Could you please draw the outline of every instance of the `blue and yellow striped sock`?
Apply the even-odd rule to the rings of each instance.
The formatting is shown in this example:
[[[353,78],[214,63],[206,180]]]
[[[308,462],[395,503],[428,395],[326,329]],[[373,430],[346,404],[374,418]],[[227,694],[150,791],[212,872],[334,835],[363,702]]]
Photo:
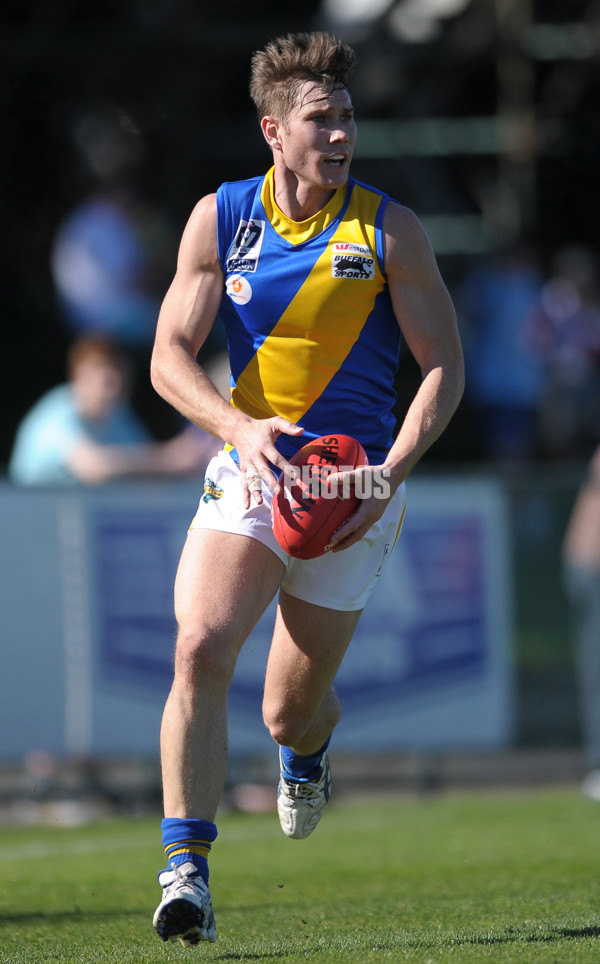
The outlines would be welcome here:
[[[208,883],[209,874],[208,859],[212,844],[217,836],[217,828],[215,824],[205,820],[197,819],[164,818],[161,823],[162,841],[169,869],[174,865],[181,865],[189,861],[195,864],[203,879]]]
[[[291,779],[298,782],[309,782],[315,774],[320,765],[323,754],[330,744],[331,735],[322,747],[314,754],[303,756],[294,753],[289,747],[281,746],[281,755],[283,767],[283,774],[287,779]]]

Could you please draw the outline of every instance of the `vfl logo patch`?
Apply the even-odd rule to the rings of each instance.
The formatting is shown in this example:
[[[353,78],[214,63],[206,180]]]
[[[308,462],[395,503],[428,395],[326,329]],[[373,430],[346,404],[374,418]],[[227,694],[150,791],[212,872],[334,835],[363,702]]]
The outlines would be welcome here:
[[[212,499],[216,500],[222,498],[224,492],[222,488],[215,483],[208,477],[204,479],[202,500],[206,503]]]
[[[265,225],[264,220],[247,220],[241,219],[233,242],[229,250],[226,261],[226,267],[227,273],[234,272],[256,272],[259,256],[264,237]]]
[[[375,277],[375,258],[368,246],[348,243],[334,243],[332,251],[332,277],[370,280]]]

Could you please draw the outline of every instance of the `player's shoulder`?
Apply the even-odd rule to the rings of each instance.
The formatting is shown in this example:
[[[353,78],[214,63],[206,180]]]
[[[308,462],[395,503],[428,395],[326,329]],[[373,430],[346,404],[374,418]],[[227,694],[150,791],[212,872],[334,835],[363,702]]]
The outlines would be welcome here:
[[[383,214],[383,229],[386,233],[393,234],[403,237],[423,233],[423,227],[413,210],[403,204],[387,192],[373,185],[351,178],[354,189],[364,194],[373,195],[380,200]]]
[[[216,195],[212,193],[204,196],[196,203],[185,226],[181,240],[178,262],[180,267],[185,264],[192,267],[213,260],[216,251],[217,217]]]
[[[194,228],[198,225],[201,225],[212,218],[216,218],[217,204],[217,194],[213,192],[205,195],[197,201],[192,211],[188,221],[188,227]]]
[[[217,190],[217,204],[219,208],[230,206],[236,208],[255,198],[257,192],[260,192],[265,175],[260,175],[233,181],[224,181]]]
[[[433,256],[431,244],[422,222],[412,209],[396,201],[390,201],[386,208],[383,223],[383,231],[385,240],[386,260],[386,268],[388,272],[393,265],[406,267],[412,266],[416,267],[429,265]]]
[[[216,191],[205,195],[196,203],[188,221],[187,228],[193,231],[199,227],[203,230],[208,222],[216,225],[219,215],[223,213],[224,208],[235,207],[242,199],[253,196],[264,179],[264,175],[236,181],[223,181]]]
[[[384,216],[384,231],[391,235],[395,235],[401,238],[413,238],[417,235],[424,233],[423,225],[413,210],[397,201],[389,197]]]

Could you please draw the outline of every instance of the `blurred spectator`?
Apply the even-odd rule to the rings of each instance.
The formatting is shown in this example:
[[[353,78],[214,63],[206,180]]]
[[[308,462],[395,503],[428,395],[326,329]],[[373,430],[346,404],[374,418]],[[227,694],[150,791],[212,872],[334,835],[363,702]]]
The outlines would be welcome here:
[[[590,771],[583,783],[583,793],[600,802],[600,445],[590,463],[588,473],[580,489],[568,524],[563,546],[565,582],[571,606],[579,697],[581,727],[587,761]]]
[[[137,197],[133,188],[125,183],[100,187],[83,201],[68,215],[60,226],[55,237],[51,257],[52,272],[59,298],[59,304],[68,326],[75,335],[89,332],[106,334],[132,348],[146,348],[152,343],[162,295],[166,287],[164,271],[165,228],[156,211]]]
[[[543,385],[543,367],[527,334],[528,315],[539,301],[543,279],[534,251],[524,243],[517,243],[494,257],[475,267],[466,277],[456,299],[466,357],[466,398],[478,423],[478,441],[481,448],[475,455],[500,460],[526,460],[534,457],[537,437],[539,402]]]
[[[82,178],[88,183],[87,195],[66,214],[55,235],[51,253],[51,268],[63,317],[70,332],[76,336],[88,333],[105,334],[133,349],[148,349],[152,344],[160,303],[169,281],[176,252],[174,237],[162,212],[146,198],[142,186],[147,152],[144,140],[134,121],[119,106],[103,102],[83,106],[71,119],[71,136]]]
[[[145,138],[132,117],[119,105],[103,100],[76,106],[69,123],[77,170],[77,198],[56,229],[50,255],[50,265],[60,313],[70,340],[88,334],[105,335],[125,347],[136,375],[133,402],[156,438],[164,440],[173,436],[180,426],[175,414],[152,389],[148,375],[152,348],[160,305],[170,282],[177,256],[178,239],[164,210],[151,199],[144,185],[150,166]],[[203,349],[204,359],[225,349],[224,329],[216,325]]]
[[[543,453],[552,457],[588,457],[600,436],[600,296],[597,258],[587,247],[573,245],[559,250],[554,259],[552,275],[543,287],[539,305],[532,317],[532,336],[546,367],[546,383],[540,410],[540,425]]]
[[[34,486],[53,485],[98,484],[124,476],[181,475],[201,472],[221,443],[192,425],[173,438],[161,443],[154,441],[130,405],[131,373],[126,357],[121,349],[104,336],[90,335],[75,342],[68,356],[68,383],[55,387],[42,397],[25,417],[18,430],[9,466],[9,476],[18,484]]]

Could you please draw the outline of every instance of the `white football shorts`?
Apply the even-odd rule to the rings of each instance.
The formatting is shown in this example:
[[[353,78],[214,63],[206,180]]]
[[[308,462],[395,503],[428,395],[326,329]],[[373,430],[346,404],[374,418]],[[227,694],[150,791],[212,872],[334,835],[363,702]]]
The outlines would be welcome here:
[[[285,552],[276,541],[272,528],[271,510],[273,493],[263,481],[262,488],[263,503],[259,506],[253,501],[247,510],[243,505],[240,467],[229,454],[221,450],[208,464],[205,475],[203,494],[189,530],[210,529],[247,536],[256,539],[276,554],[286,568],[281,586],[288,594],[307,602],[334,610],[351,611],[363,609],[375,588],[379,577],[400,534],[406,506],[406,492],[404,483],[399,487],[382,516],[358,543],[343,551],[334,553],[330,552],[311,560],[296,559]]]

